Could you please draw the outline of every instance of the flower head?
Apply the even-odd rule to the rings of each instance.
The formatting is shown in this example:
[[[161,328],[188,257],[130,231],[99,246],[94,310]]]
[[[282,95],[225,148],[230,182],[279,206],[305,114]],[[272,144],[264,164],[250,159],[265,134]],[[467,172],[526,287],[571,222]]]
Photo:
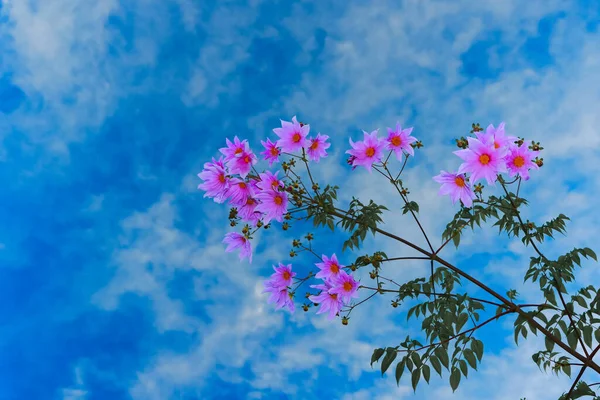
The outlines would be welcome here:
[[[241,206],[246,204],[248,197],[254,196],[254,191],[250,183],[238,178],[231,178],[229,187],[226,193],[226,197],[230,199],[230,203],[234,205]]]
[[[330,143],[326,143],[326,141],[330,137],[326,135],[317,134],[316,138],[309,138],[309,144],[307,149],[307,153],[310,159],[318,163],[320,158],[323,158],[327,156],[326,148],[327,150],[330,146]]]
[[[458,156],[465,161],[458,169],[459,174],[466,172],[471,173],[471,181],[475,182],[480,179],[485,178],[490,185],[494,184],[497,174],[502,172],[506,172],[506,167],[501,150],[495,148],[492,142],[484,143],[477,139],[469,137],[467,138],[469,149],[460,150],[453,152]]]
[[[332,285],[326,282],[324,285],[311,285],[311,287],[322,290],[320,294],[316,295],[308,296],[309,300],[320,305],[320,307],[316,314],[319,314],[329,312],[328,319],[333,319],[341,310],[343,304],[338,294],[329,292],[332,287]]]
[[[252,197],[247,197],[246,202],[244,205],[239,206],[238,210],[238,214],[242,219],[244,221],[251,223],[256,226],[262,215],[259,211],[255,211],[259,203]]]
[[[418,140],[414,137],[410,136],[413,128],[402,129],[400,124],[397,123],[395,131],[388,127],[388,136],[385,140],[386,148],[394,151],[398,160],[402,160],[402,150],[406,151],[409,155],[414,156],[414,150],[411,145]]]
[[[265,281],[265,289],[262,293],[270,292],[271,294],[268,300],[269,303],[276,303],[276,310],[286,307],[292,314],[295,310],[295,306],[293,300],[293,294],[289,291],[288,287],[281,287],[269,286]]]
[[[264,283],[265,287],[274,287],[279,289],[288,287],[292,285],[292,279],[296,276],[296,272],[292,272],[292,268],[291,264],[285,265],[279,262],[279,267],[272,266],[275,272],[272,274],[268,280]]]
[[[235,158],[239,157],[245,152],[251,152],[247,140],[240,141],[238,137],[235,135],[233,144],[227,137],[226,142],[227,147],[219,149],[220,152],[225,155],[225,162],[227,163]]]
[[[253,165],[255,165],[258,161],[256,155],[250,150],[243,152],[237,156],[229,160],[227,166],[229,167],[230,173],[235,174],[239,174],[244,179],[250,171]]]
[[[277,142],[272,142],[268,138],[266,142],[262,141],[261,142],[265,149],[266,150],[260,153],[263,157],[264,160],[269,161],[269,167],[271,167],[274,162],[280,162],[279,157],[281,154],[281,150],[277,146]]]
[[[345,266],[340,265],[336,256],[335,252],[330,259],[326,255],[322,255],[322,263],[318,263],[314,264],[321,270],[315,275],[315,278],[320,279],[327,281],[331,281],[337,277]]]
[[[364,132],[364,140],[354,143],[350,138],[349,141],[352,149],[345,152],[355,157],[352,162],[353,166],[361,165],[371,171],[372,164],[381,160],[382,156],[382,152],[385,145],[384,141],[377,137],[377,130],[370,133]]]
[[[329,291],[330,294],[337,294],[342,301],[346,304],[350,302],[352,298],[357,297],[358,283],[351,274],[348,274],[345,270],[341,270],[339,274],[332,281],[333,287]]]
[[[506,136],[505,129],[505,123],[501,122],[496,129],[492,124],[487,127],[485,133],[475,132],[476,138],[483,143],[493,145],[493,147],[499,151],[502,157],[506,154],[510,145],[512,145],[517,138],[513,136]]]
[[[249,240],[243,235],[237,232],[230,232],[225,235],[223,242],[228,245],[225,251],[230,253],[236,249],[240,248],[240,252],[239,256],[240,260],[248,258],[250,264],[252,261],[252,253],[251,244]]]
[[[439,193],[441,195],[450,195],[453,204],[455,204],[458,199],[460,199],[466,207],[471,207],[475,198],[476,198],[475,194],[468,183],[464,174],[458,174],[441,171],[440,175],[435,176],[433,179],[437,182],[442,184]]]
[[[264,213],[263,222],[267,225],[273,218],[279,222],[283,222],[283,215],[287,213],[287,206],[288,202],[287,193],[271,190],[266,190],[261,192],[256,196],[261,202],[255,210]]]
[[[527,145],[524,143],[519,146],[514,145],[510,147],[507,155],[505,158],[507,166],[509,171],[509,175],[512,177],[518,174],[525,180],[529,180],[529,169],[539,169],[538,165],[532,160],[538,156],[539,152],[530,150]]]
[[[198,189],[205,191],[204,197],[213,198],[216,203],[223,203],[226,199],[226,193],[230,183],[230,179],[227,175],[227,171],[224,165],[222,156],[217,162],[213,157],[212,162],[205,163],[203,171],[198,174],[198,177],[204,181],[204,182],[198,185]]]
[[[283,152],[293,153],[308,145],[308,141],[306,138],[310,130],[310,125],[301,125],[294,116],[291,122],[281,120],[282,127],[273,129],[274,133],[280,137],[276,144],[281,150]]]
[[[259,174],[260,181],[258,181],[256,185],[260,191],[265,191],[269,190],[274,191],[279,191],[279,189],[284,187],[283,183],[277,176],[279,171],[276,171],[273,175],[273,173],[269,171],[264,172]]]

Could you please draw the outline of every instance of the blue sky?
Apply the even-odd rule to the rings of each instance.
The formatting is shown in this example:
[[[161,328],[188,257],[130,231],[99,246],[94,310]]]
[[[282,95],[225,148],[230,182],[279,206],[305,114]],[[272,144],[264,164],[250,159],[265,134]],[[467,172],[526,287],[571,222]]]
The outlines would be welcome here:
[[[349,327],[303,311],[293,315],[273,310],[259,288],[275,262],[289,262],[290,235],[273,232],[258,237],[253,264],[240,263],[235,254],[225,254],[221,239],[229,229],[226,208],[201,197],[196,175],[228,137],[247,137],[256,151],[280,121],[295,116],[331,138],[330,156],[314,172],[322,182],[340,183],[342,202],[355,195],[394,207],[398,204],[390,189],[361,170],[350,173],[344,163],[348,137],[361,140],[361,130],[383,129],[399,121],[425,143],[406,172],[406,182],[420,207],[425,228],[437,238],[454,211],[447,198],[438,198],[431,176],[459,165],[452,139],[467,133],[473,121],[485,125],[505,121],[510,133],[543,142],[545,165],[522,190],[531,203],[527,217],[542,222],[563,212],[572,218],[567,237],[545,247],[551,256],[584,245],[596,249],[600,216],[591,199],[600,195],[599,156],[600,48],[600,5],[593,1],[374,1],[368,3],[168,0],[2,1],[0,10],[0,213],[0,376],[0,399],[368,399],[373,398],[550,399],[567,389],[568,381],[539,372],[529,358],[539,343],[532,340],[515,349],[508,323],[492,325],[480,334],[488,349],[480,372],[469,376],[453,397],[445,378],[413,390],[368,367],[372,348],[397,344],[418,326],[404,321],[405,308],[391,309],[388,299],[372,301],[354,312]],[[466,236],[458,253],[447,247],[445,256],[500,290],[518,289],[525,299],[537,299],[535,291],[521,282],[530,251],[488,228]],[[412,222],[396,211],[384,219],[391,230],[421,243]],[[408,254],[379,238],[368,242],[361,252],[385,249],[391,257]],[[400,280],[423,273],[423,266],[403,263],[388,273]],[[600,279],[592,263],[578,276],[583,285]],[[317,234],[321,253],[342,253],[328,242]],[[299,269],[308,268],[312,259],[294,259]],[[350,263],[357,255],[343,254],[342,262]]]

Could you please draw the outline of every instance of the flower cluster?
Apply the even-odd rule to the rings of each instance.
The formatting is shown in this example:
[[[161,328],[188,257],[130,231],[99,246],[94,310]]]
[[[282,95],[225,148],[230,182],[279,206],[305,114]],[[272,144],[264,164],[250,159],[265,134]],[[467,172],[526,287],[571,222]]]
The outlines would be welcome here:
[[[321,291],[318,295],[309,296],[309,300],[320,305],[318,314],[329,312],[329,319],[333,318],[340,312],[343,305],[347,305],[353,298],[357,297],[358,283],[352,275],[343,270],[344,266],[339,263],[335,254],[330,258],[324,255],[322,257],[323,262],[314,264],[321,270],[314,277],[323,279],[323,284],[315,285],[310,286]]]
[[[496,128],[490,124],[484,132],[479,129],[474,131],[476,137],[458,140],[456,144],[463,149],[453,152],[464,161],[455,173],[443,171],[432,179],[442,185],[439,192],[440,195],[449,195],[454,205],[459,198],[466,207],[471,207],[476,196],[470,185],[484,178],[490,186],[495,184],[498,174],[507,172],[511,178],[517,175],[525,180],[529,180],[529,170],[540,168],[534,159],[539,152],[531,149],[522,141],[515,137],[506,135],[504,122]]]
[[[401,125],[397,122],[395,130],[388,128],[388,134],[387,138],[379,138],[377,130],[368,133],[364,131],[364,141],[353,142],[350,138],[349,142],[352,148],[345,152],[351,155],[347,162],[353,166],[353,170],[357,166],[364,166],[367,170],[372,171],[372,165],[382,161],[384,149],[390,150],[394,152],[398,160],[402,160],[402,155],[404,151],[409,155],[414,156],[413,143],[418,142],[415,137],[410,136],[413,128],[402,129]]]

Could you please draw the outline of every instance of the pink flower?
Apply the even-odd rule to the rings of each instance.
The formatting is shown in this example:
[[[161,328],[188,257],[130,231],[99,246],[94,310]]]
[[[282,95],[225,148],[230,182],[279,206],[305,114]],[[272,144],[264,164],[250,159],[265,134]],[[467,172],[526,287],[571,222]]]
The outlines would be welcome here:
[[[251,152],[247,140],[240,141],[235,135],[233,144],[227,137],[226,142],[227,147],[219,149],[220,152],[225,155],[225,162],[227,163],[233,159],[241,156],[243,152]]]
[[[352,164],[354,166],[361,165],[368,169],[371,173],[372,164],[376,162],[381,161],[383,148],[384,148],[385,144],[383,140],[377,137],[377,129],[369,134],[364,131],[364,141],[360,141],[355,143],[350,139],[349,140],[352,149],[345,152],[355,157]]]
[[[333,319],[341,310],[343,304],[337,293],[330,293],[331,285],[327,282],[323,285],[311,285],[311,287],[321,290],[321,293],[317,295],[313,295],[308,297],[311,302],[321,305],[317,313],[318,314],[329,312],[328,319]]]
[[[256,211],[258,204],[256,200],[251,197],[247,197],[246,203],[238,208],[238,215],[245,221],[251,223],[255,226],[262,216],[260,212]]]
[[[274,191],[284,187],[284,183],[280,180],[279,180],[277,176],[279,171],[276,171],[274,174],[269,171],[265,171],[265,173],[260,173],[259,175],[260,181],[256,185],[260,191],[265,191],[270,190]]]
[[[352,298],[358,297],[357,291],[358,289],[358,282],[354,279],[352,275],[345,272],[346,271],[341,270],[337,277],[336,276],[332,282],[333,286],[329,291],[330,294],[337,294],[342,301],[346,304],[350,302]]]
[[[270,190],[266,190],[261,192],[256,196],[261,202],[256,209],[264,214],[263,221],[267,225],[273,218],[279,222],[283,222],[283,216],[287,211],[287,207],[288,201],[287,194],[288,193]]]
[[[473,203],[472,200],[476,198],[475,194],[468,183],[464,174],[457,174],[441,171],[441,174],[434,177],[433,179],[437,182],[442,184],[438,195],[450,195],[453,204],[455,204],[458,199],[460,199],[466,207],[471,207]]]
[[[230,202],[235,205],[239,206],[246,205],[248,197],[254,196],[254,192],[251,185],[247,182],[241,179],[237,178],[230,178],[230,185],[226,193],[226,197],[230,198]]]
[[[414,156],[414,150],[411,145],[418,140],[414,137],[410,136],[413,129],[413,127],[402,130],[401,125],[397,123],[395,131],[388,127],[388,137],[385,139],[386,143],[386,148],[394,151],[398,160],[402,160],[402,150],[406,151],[409,155]]]
[[[490,185],[493,185],[498,173],[502,172],[506,172],[506,166],[500,149],[496,149],[492,143],[485,144],[477,139],[468,137],[468,149],[460,150],[453,152],[458,156],[465,161],[458,169],[459,174],[467,172],[471,174],[471,181],[475,182],[480,179],[485,178]]]
[[[232,175],[238,173],[244,179],[250,171],[253,165],[255,165],[258,161],[256,155],[252,151],[248,150],[243,152],[237,156],[231,159],[227,164]]]
[[[531,151],[524,142],[522,145],[518,147],[514,145],[509,148],[509,152],[505,158],[509,173],[511,177],[515,176],[517,173],[525,180],[529,180],[529,169],[539,169],[538,165],[532,160],[540,153],[536,151]]]
[[[295,306],[293,302],[293,294],[289,291],[287,287],[280,288],[272,286],[267,285],[267,282],[265,282],[265,289],[262,293],[270,292],[271,294],[268,300],[268,303],[276,303],[276,310],[286,307],[292,314],[295,310]]]
[[[301,125],[294,116],[291,122],[281,120],[282,127],[273,129],[274,133],[280,137],[276,144],[280,148],[282,152],[293,153],[308,145],[308,141],[306,138],[310,130],[310,125]]]
[[[507,152],[510,145],[514,144],[517,138],[513,136],[506,136],[505,131],[505,123],[503,122],[496,128],[491,124],[487,127],[485,133],[475,132],[476,137],[483,143],[488,144],[493,144],[495,149],[500,151],[501,156],[505,156]]]
[[[225,168],[222,157],[217,161],[213,158],[212,162],[206,163],[204,165],[204,170],[198,174],[198,177],[204,181],[204,182],[198,185],[198,189],[205,191],[204,197],[214,198],[214,201],[218,203],[223,203],[226,199],[226,193],[230,183],[230,178],[228,178],[226,169]]]
[[[354,165],[354,160],[356,160],[356,157],[352,155],[350,156],[349,156],[346,162],[348,165],[352,166],[352,170],[354,170],[356,169],[356,165]]]
[[[266,150],[259,154],[261,154],[264,160],[269,162],[269,167],[273,165],[274,162],[279,162],[279,157],[281,154],[281,150],[277,147],[277,143],[272,143],[270,138],[266,142],[260,141],[260,142]]]
[[[252,261],[252,253],[251,244],[249,240],[243,235],[239,233],[235,232],[231,232],[226,234],[222,242],[228,244],[228,245],[225,251],[230,253],[236,249],[240,248],[240,252],[239,256],[240,260],[248,258],[250,264]]]
[[[272,287],[280,289],[282,288],[286,288],[292,285],[292,279],[296,276],[296,272],[292,272],[292,268],[291,264],[285,265],[279,262],[279,267],[272,266],[275,271],[265,283],[265,287]]]
[[[310,143],[307,149],[307,153],[310,159],[318,163],[320,158],[323,158],[327,156],[326,148],[327,150],[330,146],[330,143],[326,143],[326,141],[330,137],[326,135],[317,134],[317,138],[310,138],[309,141]]]
[[[322,257],[323,262],[314,264],[321,270],[315,275],[315,278],[320,279],[327,281],[331,281],[339,275],[341,271],[344,266],[339,264],[337,257],[334,252],[331,259],[324,255]]]

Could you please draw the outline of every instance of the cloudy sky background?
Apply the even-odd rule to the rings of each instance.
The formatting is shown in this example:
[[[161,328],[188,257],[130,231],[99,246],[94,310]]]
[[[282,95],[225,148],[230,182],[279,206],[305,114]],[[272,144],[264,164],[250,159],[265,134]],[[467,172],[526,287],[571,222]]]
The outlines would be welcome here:
[[[471,123],[506,123],[509,133],[543,142],[545,164],[521,190],[532,203],[525,216],[541,223],[563,212],[571,218],[567,237],[542,247],[552,257],[576,247],[598,248],[600,216],[594,201],[600,196],[600,132],[600,33],[600,4],[593,1],[432,1],[310,2],[151,0],[3,0],[0,12],[0,209],[0,399],[353,399],[553,399],[569,388],[569,380],[539,372],[530,357],[540,344],[533,339],[515,348],[509,322],[489,324],[479,333],[487,349],[480,372],[470,374],[453,396],[445,378],[419,387],[415,396],[407,381],[399,385],[368,366],[373,347],[394,346],[419,327],[405,321],[404,308],[391,309],[388,298],[374,299],[353,311],[350,326],[299,310],[295,315],[273,311],[260,287],[275,262],[291,262],[304,272],[315,262],[307,256],[289,260],[290,240],[304,232],[273,230],[256,238],[254,263],[239,262],[236,254],[225,254],[221,239],[229,229],[226,208],[201,197],[196,175],[228,137],[248,138],[255,151],[281,120],[295,116],[331,138],[330,156],[313,169],[321,183],[339,183],[342,204],[353,196],[386,204],[392,212],[385,214],[386,229],[424,245],[413,221],[396,210],[401,206],[390,187],[361,169],[351,172],[344,162],[349,137],[362,140],[361,130],[384,129],[399,121],[425,143],[404,174],[412,198],[420,203],[423,226],[438,243],[444,226],[456,210],[447,198],[438,198],[433,175],[459,166],[452,139],[468,133]],[[521,282],[532,251],[488,228],[467,235],[458,253],[449,245],[442,255],[502,292],[516,288],[525,300],[540,300],[536,292]],[[367,251],[383,249],[392,257],[412,254],[378,236],[356,254],[341,254],[342,235],[332,241],[315,231],[317,253],[336,253],[346,265]],[[424,273],[424,266],[415,262],[386,266],[386,276],[404,279]],[[583,286],[600,280],[596,263],[586,262],[578,278]]]

